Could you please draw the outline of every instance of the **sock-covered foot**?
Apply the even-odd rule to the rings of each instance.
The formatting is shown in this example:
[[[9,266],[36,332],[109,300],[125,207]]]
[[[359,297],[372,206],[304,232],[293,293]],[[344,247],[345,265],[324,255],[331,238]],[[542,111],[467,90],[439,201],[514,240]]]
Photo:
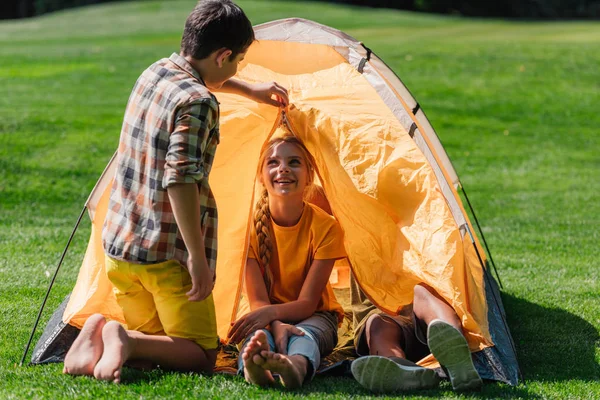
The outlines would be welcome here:
[[[482,381],[474,366],[468,345],[462,333],[446,322],[436,319],[431,322],[428,327],[427,338],[429,347],[432,353],[437,360],[447,371],[452,384],[453,389],[459,391],[481,389]]]
[[[116,383],[120,383],[122,366],[129,356],[132,351],[128,335],[124,328],[116,321],[107,322],[102,331],[102,338],[104,345],[104,353],[94,369],[94,376],[100,380],[104,380]]]
[[[244,372],[246,380],[250,383],[261,386],[265,386],[273,382],[274,380],[270,372],[263,368],[264,358],[260,355],[263,351],[267,352],[270,350],[266,335],[263,331],[258,331],[253,336],[248,343],[241,355],[244,365]]]
[[[380,393],[392,393],[405,390],[423,389],[435,387],[439,384],[439,378],[434,370],[421,367],[407,360],[398,358],[388,358],[380,356],[365,356],[354,360],[351,366],[351,371],[355,379],[364,387],[373,392]]]
[[[298,355],[290,356],[269,351],[260,353],[264,359],[263,368],[279,375],[282,385],[287,388],[292,389],[302,386],[307,372],[307,359],[303,356]]]
[[[94,314],[88,318],[79,334],[66,355],[64,363],[63,373],[74,375],[87,375],[92,376],[96,365],[100,359],[103,353],[102,329],[106,323],[106,319],[100,314]]]

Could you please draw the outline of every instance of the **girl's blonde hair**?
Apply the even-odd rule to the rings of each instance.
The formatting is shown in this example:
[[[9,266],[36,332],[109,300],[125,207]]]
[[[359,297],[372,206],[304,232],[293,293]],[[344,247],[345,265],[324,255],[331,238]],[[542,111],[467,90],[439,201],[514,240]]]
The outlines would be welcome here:
[[[269,266],[273,250],[273,244],[271,238],[271,218],[268,197],[268,191],[264,187],[255,207],[254,218],[254,225],[258,241],[258,248],[259,264],[265,283],[268,293],[272,284],[273,277],[272,272]],[[280,143],[290,143],[295,145],[300,149],[308,167],[308,183],[304,193],[304,197],[310,196],[314,186],[315,166],[314,159],[301,141],[297,137],[287,133],[286,135],[272,139],[267,144],[261,153],[259,160],[259,177],[264,164],[266,157],[275,146]]]

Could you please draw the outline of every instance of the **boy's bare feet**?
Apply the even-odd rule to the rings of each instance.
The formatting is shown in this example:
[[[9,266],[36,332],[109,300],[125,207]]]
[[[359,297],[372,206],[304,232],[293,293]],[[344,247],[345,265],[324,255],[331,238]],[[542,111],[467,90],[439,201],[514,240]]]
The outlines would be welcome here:
[[[66,355],[64,363],[63,373],[74,375],[88,375],[92,376],[96,365],[102,356],[104,347],[102,339],[102,330],[106,323],[106,319],[100,314],[94,314],[87,319],[82,329]]]
[[[280,375],[280,379],[283,386],[290,389],[301,387],[307,373],[308,365],[308,361],[304,356],[298,355],[294,355],[290,356],[270,351],[266,352],[264,350],[261,354],[265,360],[262,366],[265,370],[269,370]]]
[[[96,379],[110,381],[115,383],[119,383],[121,378],[121,370],[124,363],[131,353],[132,347],[126,330],[116,321],[107,322],[102,331],[102,338],[104,345],[104,353],[94,369],[94,375]]]
[[[269,346],[266,335],[263,331],[258,331],[252,337],[245,348],[241,356],[244,363],[244,371],[246,380],[250,383],[256,384],[261,386],[265,386],[272,383],[274,380],[270,372],[264,369],[262,365],[265,362],[260,352],[269,352]]]

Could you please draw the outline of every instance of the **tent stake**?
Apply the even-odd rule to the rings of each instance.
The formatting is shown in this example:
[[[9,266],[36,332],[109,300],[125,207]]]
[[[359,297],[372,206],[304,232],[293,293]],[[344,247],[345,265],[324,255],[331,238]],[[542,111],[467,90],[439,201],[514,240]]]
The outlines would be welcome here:
[[[500,278],[493,260],[492,254],[489,248],[483,232],[481,228],[477,218],[474,210],[470,202],[465,189],[464,190],[464,185],[460,184],[461,188],[475,221],[487,252],[489,256],[491,262],[494,269],[495,274],[501,289],[504,289],[503,285]]]
[[[64,259],[69,246],[76,232],[85,212],[87,208],[87,201],[81,212],[69,239],[66,245],[59,262],[49,286],[44,299],[42,303],[34,325],[24,353],[19,365],[22,367],[28,352],[36,330],[40,320],[44,308],[58,273]]]

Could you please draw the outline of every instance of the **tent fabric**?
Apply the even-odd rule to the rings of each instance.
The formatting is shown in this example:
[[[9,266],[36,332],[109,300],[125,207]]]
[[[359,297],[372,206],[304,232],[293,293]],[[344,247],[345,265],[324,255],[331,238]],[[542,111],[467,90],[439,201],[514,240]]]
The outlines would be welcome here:
[[[462,323],[471,351],[494,352],[496,341],[511,333],[495,319],[492,332],[489,318],[497,315],[498,304],[490,304],[488,278],[494,280],[484,269],[485,255],[475,237],[471,240],[473,230],[456,190],[460,182],[436,134],[406,87],[380,59],[358,41],[339,31],[306,20],[288,19],[265,24],[255,28],[257,40],[250,48],[238,71],[237,78],[249,82],[275,81],[288,88],[291,106],[284,111],[231,94],[216,93],[221,105],[221,140],[210,177],[219,210],[219,242],[216,283],[214,293],[219,335],[224,338],[231,323],[245,306],[243,292],[243,273],[247,252],[251,216],[257,189],[255,179],[261,148],[278,127],[283,126],[301,139],[315,159],[319,178],[334,214],[345,232],[345,245],[349,258],[335,269],[331,280],[342,288],[349,264],[363,292],[382,310],[393,313],[412,301],[414,285],[423,282],[433,287],[456,311]],[[116,162],[113,158],[87,202],[92,225],[92,234],[77,282],[63,315],[62,322],[80,329],[88,316],[96,312],[125,323],[104,271],[104,257],[100,237]],[[515,383],[514,358],[499,363],[514,363],[507,373],[496,379]],[[435,368],[436,361],[430,356],[420,364]]]

